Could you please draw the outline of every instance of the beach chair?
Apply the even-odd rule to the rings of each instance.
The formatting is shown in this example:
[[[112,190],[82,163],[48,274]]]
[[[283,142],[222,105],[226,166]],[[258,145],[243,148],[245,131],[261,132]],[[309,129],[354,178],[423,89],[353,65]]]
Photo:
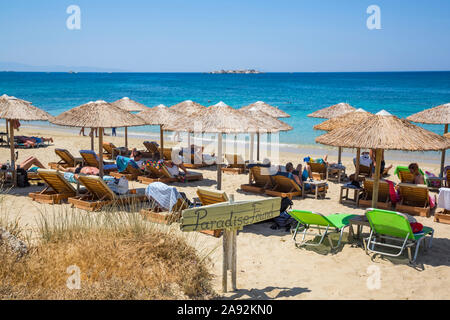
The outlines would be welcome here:
[[[229,199],[226,193],[227,192],[197,187],[197,192],[198,198],[203,207],[204,206],[218,203],[227,202],[229,201]],[[203,230],[199,232],[214,236],[215,237],[220,237],[222,233],[223,229],[219,229],[215,230]]]
[[[327,175],[327,167],[325,163],[308,162],[309,165],[311,169],[312,177],[315,180],[325,180]]]
[[[423,185],[419,185],[404,183],[400,183],[398,186],[399,194],[400,192],[401,199],[396,205],[396,210],[400,212],[404,212],[413,215],[418,215],[426,217],[429,217],[431,209],[430,207],[429,192],[427,186]]]
[[[99,168],[99,159],[95,152],[90,150],[80,150],[80,154],[82,157],[85,164],[85,165],[93,167]],[[105,173],[109,173],[115,171],[117,171],[117,165],[116,165],[114,160],[105,160],[104,159],[103,164],[104,162],[103,169]]]
[[[413,233],[410,222],[408,220],[407,216],[398,212],[369,208],[366,212],[366,216],[370,224],[371,230],[370,236],[364,239],[364,246],[367,254],[370,252],[376,253],[387,256],[398,257],[407,249],[410,263],[415,263],[421,243],[424,242],[424,247],[426,247],[426,236],[429,236],[428,248],[431,247],[434,233],[434,229],[424,226],[422,232],[418,233]],[[398,249],[398,252],[380,251],[380,249],[376,250],[376,246],[393,249]],[[411,250],[412,246],[416,246],[415,252],[413,257]],[[390,240],[396,244],[389,243],[385,240]]]
[[[70,197],[76,196],[77,192],[75,188],[71,184],[65,180],[63,175],[59,171],[46,169],[38,169],[37,173],[41,180],[43,180],[47,185],[45,189],[40,192],[29,193],[29,197],[34,201],[41,203],[50,204],[60,204],[65,201]]]
[[[359,174],[366,177],[370,177],[372,173],[371,171],[371,167],[369,166],[361,165],[360,163],[359,170]]]
[[[266,189],[273,187],[269,172],[269,168],[257,166],[250,167],[249,178],[249,184],[244,184],[240,186],[241,190],[252,193],[260,194],[264,193]]]
[[[281,198],[287,197],[292,200],[293,197],[298,196],[302,196],[302,189],[294,180],[282,175],[275,175],[270,177],[273,187],[265,190],[265,194],[270,196],[277,197],[283,197]]]
[[[390,198],[390,194],[389,185],[387,181],[379,180],[378,198],[377,207],[384,209],[391,209],[392,205]],[[366,178],[363,183],[363,187],[364,191],[363,198],[359,200],[359,207],[372,207],[372,202],[373,188],[374,180],[370,178]]]
[[[230,173],[235,174],[241,174],[245,173],[247,169],[245,164],[249,162],[244,160],[241,155],[235,154],[225,154],[225,158],[227,162],[228,163],[226,167],[221,168],[222,172]]]
[[[130,189],[127,194],[122,195],[118,195],[113,192],[103,180],[103,179],[97,176],[84,176],[80,175],[78,178],[79,182],[87,189],[87,193],[83,195],[68,198],[68,202],[74,207],[88,211],[100,211],[105,205],[123,205],[147,201],[147,198],[144,192],[144,189]]]
[[[293,239],[297,247],[308,246],[320,246],[326,237],[328,240],[332,250],[338,249],[340,247],[343,235],[344,229],[349,226],[349,220],[356,215],[350,214],[339,213],[326,216],[322,214],[303,210],[293,210],[287,213],[292,216],[297,221],[297,225],[293,235]],[[338,242],[334,247],[330,236],[332,233],[338,233],[340,234]],[[319,236],[321,237],[318,243],[312,243],[306,240],[307,235],[316,237]],[[299,231],[300,227],[304,228],[302,232],[302,238],[300,242],[297,242],[296,237]],[[317,233],[307,232],[314,229],[318,231]]]
[[[159,169],[152,166],[147,167],[150,172],[150,175],[140,176],[138,177],[138,181],[145,184],[156,182],[170,183],[180,181],[176,176],[171,175],[164,164],[161,164]],[[203,180],[203,176],[201,173],[193,172],[187,172],[189,173],[183,176],[187,182]]]
[[[74,157],[67,149],[63,149],[57,148],[55,150],[56,155],[61,159],[57,162],[52,162],[48,163],[48,166],[52,169],[58,169],[59,164],[60,165],[65,168],[71,167],[75,167],[83,162],[83,158],[79,157],[79,158]]]
[[[128,164],[124,171],[120,172],[110,172],[109,175],[115,178],[119,179],[124,176],[127,180],[131,181],[135,181],[140,177],[146,174],[145,173],[145,172],[139,168],[136,164],[131,163],[132,159]]]
[[[145,147],[147,151],[146,151],[142,153],[147,154],[147,156],[153,159],[159,159],[159,151],[158,144],[154,141],[144,141],[143,144]]]
[[[131,150],[129,150],[126,148],[120,148],[116,147],[113,143],[103,143],[104,154],[103,152],[103,154],[104,158],[109,159],[115,159],[116,156],[119,155],[123,156],[128,157],[131,155]]]

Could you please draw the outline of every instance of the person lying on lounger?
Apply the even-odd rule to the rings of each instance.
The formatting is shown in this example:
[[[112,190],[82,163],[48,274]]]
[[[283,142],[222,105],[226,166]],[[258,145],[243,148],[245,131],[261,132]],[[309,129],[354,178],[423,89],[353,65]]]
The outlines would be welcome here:
[[[30,157],[28,158],[16,166],[17,169],[22,169],[27,170],[27,171],[31,169],[33,165],[37,170],[37,168],[41,168],[45,169],[45,166],[35,157]],[[6,164],[0,164],[1,168],[2,167]],[[36,170],[32,170],[30,171],[34,171]]]
[[[16,136],[15,139],[17,142],[22,143],[23,143],[25,147],[36,147],[36,145],[45,142],[52,142],[53,144],[53,138],[36,137],[20,136]]]
[[[64,168],[63,166],[59,165],[58,164],[58,169],[59,171],[73,173],[77,175],[77,174],[94,175],[99,175],[99,169],[95,167],[87,166],[83,166],[80,164],[76,167],[72,167]]]

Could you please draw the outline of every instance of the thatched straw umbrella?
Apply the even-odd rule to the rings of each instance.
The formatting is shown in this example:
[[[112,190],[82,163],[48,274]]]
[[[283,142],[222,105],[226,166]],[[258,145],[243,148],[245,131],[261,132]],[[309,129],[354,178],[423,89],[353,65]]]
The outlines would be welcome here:
[[[264,113],[262,117],[266,114],[274,118],[289,118],[290,115],[283,111],[262,101],[259,101],[243,107],[238,110],[246,113],[250,112],[256,115],[260,112]],[[260,133],[258,131],[257,136],[257,160],[259,160]],[[281,125],[282,126],[286,125],[283,121]],[[252,133],[251,139],[254,138]],[[282,131],[288,131],[286,130],[279,130]],[[253,148],[253,143],[252,146]]]
[[[178,122],[182,122],[186,120],[186,116],[165,106],[161,104],[152,108],[148,108],[148,109],[139,113],[138,116],[145,120],[146,124],[151,125],[160,125],[160,145],[161,149],[160,156],[161,160],[163,158],[164,142],[164,136],[163,138],[164,130],[164,126],[172,124],[177,124]]]
[[[181,121],[176,124],[165,126],[165,130],[190,132],[213,133],[218,133],[218,148],[217,171],[217,189],[221,190],[221,170],[222,154],[223,134],[232,134],[256,132],[264,125],[241,112],[234,109],[222,102],[219,102],[218,104],[208,107],[205,111],[196,113],[192,117],[191,121]]]
[[[331,131],[336,129],[345,127],[361,121],[367,120],[372,114],[360,108],[354,111],[349,112],[334,118],[332,118],[314,126],[315,130]],[[359,174],[359,166],[360,148],[357,148],[357,155],[356,174],[355,172],[356,178]],[[338,155],[338,163],[341,163],[342,152],[342,148],[339,146]]]
[[[344,147],[349,148],[368,148],[376,150],[376,164],[372,205],[375,209],[378,199],[378,190],[380,175],[380,167],[382,152],[384,149],[391,150],[420,151],[441,150],[447,148],[450,142],[445,138],[427,130],[412,124],[408,121],[389,114],[386,112],[382,112],[358,123],[342,128],[333,130],[328,133],[316,138],[316,142],[327,145]]]
[[[189,117],[198,112],[202,112],[206,110],[206,107],[198,103],[191,100],[184,100],[186,101],[181,102],[170,107],[170,109],[176,111],[185,115]],[[190,149],[191,142],[190,144],[191,135],[188,131],[187,135],[188,139],[188,145]]]
[[[0,96],[0,119],[5,119],[7,127],[9,122],[9,132],[8,130],[10,147],[11,167],[13,171],[13,184],[15,187],[17,183],[16,178],[15,154],[14,135],[14,128],[13,121],[47,121],[52,118],[48,113],[34,106],[30,102],[23,100],[4,94],[5,95]]]
[[[111,103],[111,104],[120,108],[128,112],[141,112],[146,110],[149,109],[148,107],[127,97],[122,98]],[[125,129],[125,147],[128,148],[128,131],[126,126]]]
[[[444,134],[448,133],[448,126],[450,122],[450,102],[433,108],[427,109],[418,113],[412,115],[406,118],[407,120],[418,123],[431,124],[445,124]],[[446,150],[442,150],[441,162],[441,166],[440,177],[443,177],[443,173],[445,161]]]
[[[103,128],[123,127],[138,126],[145,125],[145,121],[139,117],[124,110],[105,101],[99,100],[99,101],[87,103],[64,112],[51,120],[50,122],[57,125],[73,127],[83,127],[98,128],[99,134],[99,155],[100,159],[99,164],[100,176],[103,176],[103,154],[102,150],[103,144]]]
[[[356,111],[356,108],[355,108],[350,105],[346,103],[339,103],[326,108],[325,108],[318,110],[308,115],[308,117],[330,119],[344,114],[349,112]]]

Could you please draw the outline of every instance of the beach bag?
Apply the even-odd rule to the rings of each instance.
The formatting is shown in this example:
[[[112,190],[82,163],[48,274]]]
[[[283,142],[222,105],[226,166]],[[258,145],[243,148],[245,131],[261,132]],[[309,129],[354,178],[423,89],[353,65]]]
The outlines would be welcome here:
[[[422,232],[423,228],[423,225],[422,224],[417,222],[412,222],[414,223],[410,223],[412,231],[414,232],[412,233],[418,233]]]
[[[21,188],[29,187],[30,185],[27,173],[27,171],[23,169],[19,168],[17,170],[17,185],[20,189]]]
[[[128,180],[124,177],[119,178],[121,179],[116,179],[112,180],[107,183],[108,187],[115,193],[119,195],[125,194],[128,193]]]
[[[425,179],[427,183],[428,181],[429,186],[432,187],[437,188],[441,187],[441,181],[437,180],[429,180],[429,178],[436,178],[436,175],[428,171],[425,171]]]
[[[287,210],[291,208],[293,204],[293,203],[289,198],[285,197],[286,198],[282,198],[281,202],[280,211],[280,215],[277,217],[273,218],[274,223],[271,227],[271,229],[287,228],[286,229],[286,231],[289,231],[291,224],[295,222],[295,221],[287,212]]]

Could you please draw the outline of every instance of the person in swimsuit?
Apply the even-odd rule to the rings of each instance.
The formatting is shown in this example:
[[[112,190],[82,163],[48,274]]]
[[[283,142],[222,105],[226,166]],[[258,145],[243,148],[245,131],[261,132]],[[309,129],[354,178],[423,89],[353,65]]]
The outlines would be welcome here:
[[[20,169],[28,170],[33,166],[34,166],[45,169],[45,166],[35,157],[30,157],[28,158],[17,165],[17,169],[22,168]],[[6,165],[4,164],[0,164],[0,166]]]

